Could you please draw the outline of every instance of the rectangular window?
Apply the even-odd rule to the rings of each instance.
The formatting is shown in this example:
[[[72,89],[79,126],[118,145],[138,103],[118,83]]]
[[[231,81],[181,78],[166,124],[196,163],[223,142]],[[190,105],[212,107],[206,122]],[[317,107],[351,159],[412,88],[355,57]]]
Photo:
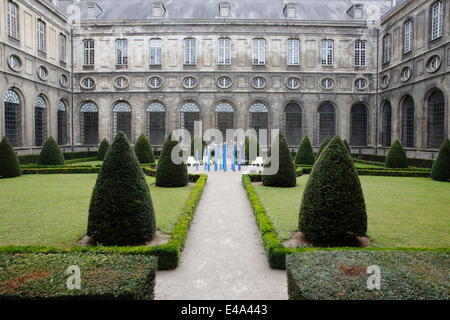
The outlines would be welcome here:
[[[18,14],[18,10],[17,6],[13,3],[12,2],[8,2],[8,36],[12,37],[13,38],[18,39],[18,18],[17,20]]]
[[[265,65],[266,63],[266,52],[265,54],[266,48],[265,49],[266,43],[264,39],[254,39],[253,42],[253,65]]]
[[[94,66],[95,60],[95,45],[94,40],[85,40],[84,43],[84,66]]]
[[[66,62],[66,50],[67,40],[65,35],[64,34],[60,34],[60,61],[62,62]]]
[[[128,43],[126,39],[118,39],[120,40],[116,40],[116,65],[118,65],[123,66],[128,65]]]
[[[287,64],[290,65],[299,65],[300,63],[300,41],[296,39],[291,39],[289,40],[288,41],[288,53]]]
[[[431,40],[434,40],[441,37],[442,36],[443,28],[443,5],[441,1],[437,1],[432,7],[431,12],[432,18],[431,29]]]
[[[387,63],[390,62],[390,56],[391,48],[390,50],[391,44],[391,40],[390,35],[386,35],[383,39],[383,57],[382,59],[383,63]]]
[[[403,29],[404,35],[403,52],[403,53],[407,53],[411,52],[412,48],[412,35],[413,37],[412,28],[412,22],[413,21],[409,20],[404,24]]]
[[[358,39],[355,43],[355,66],[366,66],[367,64],[367,41],[359,40]]]
[[[334,52],[333,54],[334,48],[334,44],[333,40],[322,40],[321,45],[321,62],[322,66],[332,66],[334,62]]]
[[[161,65],[162,63],[162,43],[161,39],[151,39],[150,42],[150,65]]]
[[[42,20],[38,20],[37,23],[37,47],[39,52],[45,53],[46,51],[46,25]]]
[[[185,39],[184,42],[184,47],[185,51],[184,58],[184,64],[187,65],[195,65],[196,63],[196,40],[194,39]]]
[[[227,65],[231,64],[231,40],[229,39],[219,39],[219,53],[218,64],[223,65]]]

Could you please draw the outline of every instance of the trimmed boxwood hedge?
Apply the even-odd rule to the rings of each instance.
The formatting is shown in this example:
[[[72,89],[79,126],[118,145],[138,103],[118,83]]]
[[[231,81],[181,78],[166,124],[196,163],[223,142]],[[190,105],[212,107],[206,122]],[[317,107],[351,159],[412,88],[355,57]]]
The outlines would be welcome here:
[[[107,152],[110,146],[110,145],[107,139],[103,139],[99,147],[99,149],[97,155],[97,160],[103,161],[105,158]]]
[[[133,245],[142,244],[151,239],[156,231],[155,215],[149,187],[136,155],[125,134],[120,131],[108,151],[97,179],[92,195],[90,203],[87,234],[97,243],[107,245]]]
[[[152,147],[146,135],[142,134],[141,134],[137,140],[134,149],[137,157],[140,163],[143,164],[155,163],[155,158],[154,156]]]
[[[288,295],[290,300],[448,300],[448,294],[450,290],[450,283],[448,279],[448,262],[450,258],[449,252],[429,251],[397,251],[342,250],[338,251],[319,251],[298,253],[287,258]],[[372,274],[367,274],[367,268],[374,265],[379,266],[381,273],[381,290],[367,290],[368,277]]]
[[[308,136],[305,136],[302,140],[299,147],[296,155],[295,156],[295,164],[314,165],[315,160],[315,156],[313,150],[310,140]]]
[[[67,152],[63,153],[65,160],[71,160],[84,158],[88,158],[97,157],[97,151],[81,151],[79,152]],[[33,154],[29,155],[18,155],[18,158],[21,165],[35,164],[37,163],[39,158],[39,154]]]
[[[408,168],[408,162],[407,158],[406,153],[401,143],[397,140],[395,140],[390,149],[386,158],[385,165],[385,167],[390,168]]]
[[[156,177],[156,185],[160,187],[166,187],[170,188],[179,187],[185,187],[188,183],[188,172],[187,168],[186,163],[177,164],[173,163],[171,158],[173,150],[180,142],[172,140],[172,136],[170,134],[164,145],[162,153],[158,163]]]
[[[180,259],[191,223],[194,218],[196,210],[208,178],[208,175],[190,175],[189,180],[196,183],[190,194],[182,213],[179,217],[171,234],[168,243],[154,246],[139,246],[117,247],[104,247],[100,246],[92,247],[77,247],[61,249],[62,248],[56,248],[33,246],[12,246],[0,247],[0,253],[40,253],[44,254],[61,253],[84,253],[107,254],[151,255],[158,258],[158,270],[170,270],[174,269],[178,266]]]
[[[106,255],[85,253],[57,254],[29,254],[21,255],[2,253],[0,257],[0,299],[29,300],[90,300],[94,299],[123,300],[154,300],[155,277],[157,268],[157,258],[143,255],[124,255],[114,254]],[[77,290],[69,290],[66,283],[70,274],[66,274],[66,270],[71,266],[79,266],[81,273],[81,288]]]
[[[320,146],[316,156],[316,161],[320,156],[321,154],[331,141],[334,138],[330,136],[329,136],[325,137],[325,138]]]
[[[431,176],[434,180],[441,181],[450,181],[450,143],[449,139],[445,139],[442,145],[438,156],[433,165]]]
[[[36,164],[41,165],[64,165],[65,161],[65,159],[57,143],[54,139],[53,137],[49,137],[45,143],[43,147],[39,156],[38,163]]]
[[[5,136],[0,143],[0,178],[11,178],[21,176],[22,172],[21,173],[21,168],[16,154],[9,142],[8,138]]]

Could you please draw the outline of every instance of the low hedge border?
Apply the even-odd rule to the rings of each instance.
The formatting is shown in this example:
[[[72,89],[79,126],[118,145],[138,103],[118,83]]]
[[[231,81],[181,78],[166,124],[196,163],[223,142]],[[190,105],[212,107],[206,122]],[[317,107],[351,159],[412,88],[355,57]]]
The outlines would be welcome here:
[[[358,174],[362,176],[376,176],[399,177],[416,177],[429,178],[431,174],[430,170],[418,170],[420,171],[407,170],[374,168],[357,168]],[[297,168],[297,175],[300,176],[306,174],[310,174],[313,167],[310,166],[306,167],[301,167]]]
[[[286,256],[298,252],[320,251],[327,250],[331,251],[340,250],[366,250],[383,251],[387,250],[408,251],[427,251],[450,252],[450,248],[413,248],[401,247],[383,248],[379,247],[357,248],[346,247],[328,248],[301,248],[293,249],[285,246],[278,236],[277,232],[260,199],[256,192],[249,175],[243,175],[242,180],[244,188],[245,189],[255,217],[261,236],[262,241],[268,260],[270,266],[275,269],[286,269]]]
[[[191,192],[183,210],[174,227],[169,239],[168,243],[151,247],[145,246],[121,247],[85,247],[59,248],[32,246],[10,246],[0,247],[0,254],[5,253],[32,253],[51,254],[74,253],[80,252],[83,253],[109,254],[137,254],[154,256],[158,258],[158,270],[169,270],[174,269],[178,266],[182,250],[183,250],[186,238],[197,207],[207,181],[208,175],[191,175],[190,178],[192,181],[196,180],[196,184]]]
[[[119,300],[153,300],[157,265],[157,259],[151,256],[135,255],[124,255],[110,254],[106,255],[73,253],[69,254],[21,254],[17,255],[5,253],[0,255],[0,300],[94,300],[98,299]],[[67,281],[69,276],[65,271],[71,266],[79,266],[81,273],[81,287],[77,290],[71,290],[67,288]]]
[[[96,157],[97,153],[97,151],[82,151],[80,152],[67,152],[63,153],[65,160],[70,160],[88,158]],[[29,164],[33,164],[37,163],[39,158],[39,154],[32,154],[30,155],[18,155],[18,158],[21,165]]]
[[[76,166],[43,166],[31,165],[22,166],[22,174],[99,174],[101,167],[100,165],[92,166],[87,165],[83,166],[84,165]],[[156,170],[149,166],[143,165],[142,168],[145,174],[152,177],[156,177]]]

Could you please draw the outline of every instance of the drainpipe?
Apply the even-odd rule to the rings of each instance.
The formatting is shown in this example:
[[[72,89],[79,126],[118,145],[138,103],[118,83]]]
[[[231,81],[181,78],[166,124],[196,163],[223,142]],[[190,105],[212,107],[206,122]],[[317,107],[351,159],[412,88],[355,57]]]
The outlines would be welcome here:
[[[376,122],[375,127],[375,154],[378,154],[379,136],[379,33],[380,29],[376,27],[376,42],[377,40],[376,49],[376,94],[375,98],[376,108],[376,113],[375,118]]]
[[[73,31],[73,27],[71,27],[71,149],[73,153],[74,151],[74,48]]]

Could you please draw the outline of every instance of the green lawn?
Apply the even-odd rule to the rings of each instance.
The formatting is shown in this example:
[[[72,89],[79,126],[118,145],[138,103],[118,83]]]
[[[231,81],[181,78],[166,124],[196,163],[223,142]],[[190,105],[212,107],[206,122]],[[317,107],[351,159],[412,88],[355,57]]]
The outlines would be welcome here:
[[[430,179],[420,178],[409,178],[360,176],[365,196],[368,215],[368,233],[375,246],[405,247],[450,247],[450,183],[437,182]],[[265,187],[258,185],[256,190],[262,202],[266,208],[281,238],[286,239],[290,237],[292,232],[298,231],[298,217],[301,198],[306,183],[309,176],[298,177],[298,187],[290,189],[282,189]]]
[[[76,245],[78,240],[86,233],[88,211],[90,198],[97,175],[93,174],[82,174],[80,175],[25,175],[19,178],[7,179],[0,179],[0,246],[11,245],[34,245],[64,247],[71,247]],[[154,187],[155,178],[146,177],[149,184],[156,213],[157,228],[166,233],[170,233],[178,217],[181,213],[193,186],[171,189]]]

